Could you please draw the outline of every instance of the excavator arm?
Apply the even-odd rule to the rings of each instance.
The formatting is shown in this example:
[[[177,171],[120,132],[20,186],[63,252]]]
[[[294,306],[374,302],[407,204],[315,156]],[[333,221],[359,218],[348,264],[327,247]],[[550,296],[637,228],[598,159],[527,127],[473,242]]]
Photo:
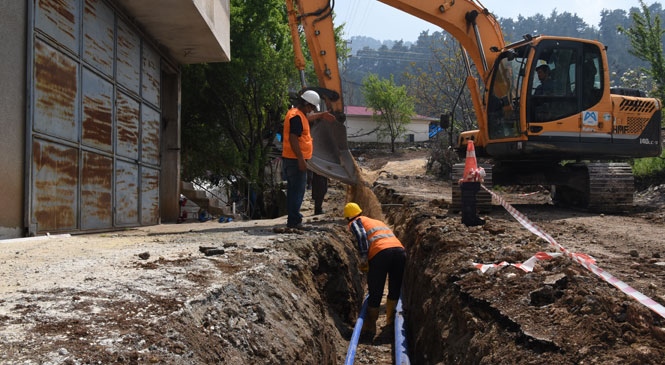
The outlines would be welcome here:
[[[334,10],[334,0],[286,0],[289,22],[293,41],[296,67],[299,71],[303,89],[314,89],[324,98],[326,109],[334,114],[340,123],[331,125],[320,122],[311,127],[315,145],[313,158],[309,163],[310,168],[320,174],[351,184],[358,183],[357,173],[353,159],[347,147],[344,107],[332,15]],[[478,2],[473,0],[449,0],[436,3],[430,0],[401,1],[391,0],[378,0],[388,5],[427,21],[445,30],[458,40],[473,62],[484,83],[488,82],[491,67],[505,45],[500,27],[491,13]],[[299,25],[302,27],[319,83],[318,87],[307,87],[304,75],[305,61],[300,45]],[[480,125],[487,121],[481,108],[482,103],[477,80],[471,74],[470,66],[467,62],[467,79]]]
[[[466,51],[476,66],[478,73],[486,84],[490,69],[505,44],[502,31],[498,22],[495,18],[479,1],[469,0],[448,0],[437,2],[430,0],[412,0],[408,1],[388,0],[378,0],[387,5],[396,8],[439,27],[454,37]]]
[[[312,124],[310,130],[315,146],[312,157],[308,162],[308,168],[318,174],[352,185],[359,183],[359,179],[355,162],[347,144],[347,137],[343,102],[341,96],[341,81],[337,60],[336,45],[332,20],[332,9],[327,1],[314,1],[286,0],[289,24],[294,48],[295,65],[299,72],[302,90],[311,89],[317,91],[322,98],[324,104],[323,109],[328,111],[335,115],[337,122],[318,121]],[[299,24],[303,27],[318,78],[319,85],[315,87],[308,87],[304,71],[306,62],[300,44]]]
[[[332,15],[333,10],[329,0],[286,0],[288,14],[294,48],[296,68],[301,72],[301,82],[303,89],[307,87],[304,77],[305,60],[300,45],[300,38],[297,26],[302,26],[307,44],[318,79],[319,85],[314,88],[324,99],[326,103],[326,109],[337,115],[339,120],[343,122],[343,109],[341,79],[339,71]]]
[[[476,0],[449,0],[441,2],[435,2],[431,0],[377,0],[387,5],[398,9],[441,28],[453,36],[468,53],[484,83],[486,82],[491,67],[505,44],[499,23],[489,11]],[[341,94],[341,84],[337,62],[332,15],[334,8],[334,0],[286,0],[292,32],[298,24],[302,25],[306,40],[321,87]],[[297,62],[303,62],[301,53]]]

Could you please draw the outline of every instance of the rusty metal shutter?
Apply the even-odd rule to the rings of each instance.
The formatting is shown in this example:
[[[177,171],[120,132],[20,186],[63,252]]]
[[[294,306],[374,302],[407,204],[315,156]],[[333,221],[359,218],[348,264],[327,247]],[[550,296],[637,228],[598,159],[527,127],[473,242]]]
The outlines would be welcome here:
[[[161,112],[161,56],[144,36],[132,26],[119,11],[104,0],[31,0],[30,5],[29,70],[29,92],[27,148],[27,218],[30,235],[48,232],[103,230],[159,223],[160,130]]]

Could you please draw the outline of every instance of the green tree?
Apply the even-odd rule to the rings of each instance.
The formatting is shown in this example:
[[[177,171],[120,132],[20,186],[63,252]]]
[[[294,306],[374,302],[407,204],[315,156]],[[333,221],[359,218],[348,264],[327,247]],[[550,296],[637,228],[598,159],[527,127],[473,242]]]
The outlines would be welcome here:
[[[269,215],[264,206],[264,192],[275,192],[268,175],[275,133],[280,132],[283,115],[287,108],[290,80],[297,80],[296,70],[293,66],[293,52],[286,15],[285,4],[279,0],[231,0],[231,62],[183,66],[182,75],[182,156],[183,179],[193,180],[198,179],[216,183],[223,181],[228,186],[233,186],[237,196],[244,197],[245,213],[253,218]]]
[[[369,74],[363,81],[363,94],[368,106],[373,109],[373,116],[377,120],[379,137],[389,137],[391,146],[391,152],[395,153],[395,143],[396,139],[404,135],[407,129],[406,128],[415,112],[413,99],[407,95],[405,86],[397,86],[394,81],[392,74],[389,79],[381,79],[375,74]]]
[[[640,0],[641,12],[637,11],[631,13],[631,17],[633,24],[630,28],[619,27],[619,30],[627,35],[631,43],[632,48],[630,53],[643,60],[647,61],[651,68],[643,71],[653,78],[656,85],[656,90],[653,96],[660,98],[662,100],[665,96],[665,58],[663,55],[663,35],[665,32],[661,27],[661,19],[657,14],[653,17],[650,9],[646,5],[643,0]]]

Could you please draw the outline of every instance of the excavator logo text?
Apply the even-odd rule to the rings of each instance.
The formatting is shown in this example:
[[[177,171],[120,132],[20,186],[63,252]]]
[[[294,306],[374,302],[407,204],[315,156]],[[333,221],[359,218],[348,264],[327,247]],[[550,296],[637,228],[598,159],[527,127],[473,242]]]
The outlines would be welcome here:
[[[624,125],[619,125],[614,128],[614,133],[617,134],[627,134],[628,132],[628,126]]]

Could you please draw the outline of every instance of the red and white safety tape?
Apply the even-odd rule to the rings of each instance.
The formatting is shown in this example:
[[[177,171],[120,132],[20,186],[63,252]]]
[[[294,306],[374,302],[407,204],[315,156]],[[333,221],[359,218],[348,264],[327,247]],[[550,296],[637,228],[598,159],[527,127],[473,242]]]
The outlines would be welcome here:
[[[519,222],[527,229],[531,232],[544,239],[554,246],[561,253],[549,253],[539,252],[531,258],[523,263],[519,264],[512,264],[505,262],[487,265],[473,263],[483,273],[494,267],[500,268],[505,266],[512,265],[527,271],[533,270],[533,266],[537,260],[548,259],[562,254],[572,259],[602,279],[615,287],[656,313],[665,319],[665,307],[630,286],[596,265],[596,261],[591,256],[581,253],[572,253],[562,246],[552,237],[509,204],[502,198],[492,191],[481,185],[482,188],[489,193]]]
[[[540,260],[548,260],[558,256],[562,256],[562,253],[553,253],[539,252],[527,260],[521,263],[517,263],[513,264],[505,261],[497,264],[487,264],[473,263],[473,265],[483,273],[484,273],[494,268],[502,268],[506,266],[513,266],[527,272],[533,271],[536,262]]]

